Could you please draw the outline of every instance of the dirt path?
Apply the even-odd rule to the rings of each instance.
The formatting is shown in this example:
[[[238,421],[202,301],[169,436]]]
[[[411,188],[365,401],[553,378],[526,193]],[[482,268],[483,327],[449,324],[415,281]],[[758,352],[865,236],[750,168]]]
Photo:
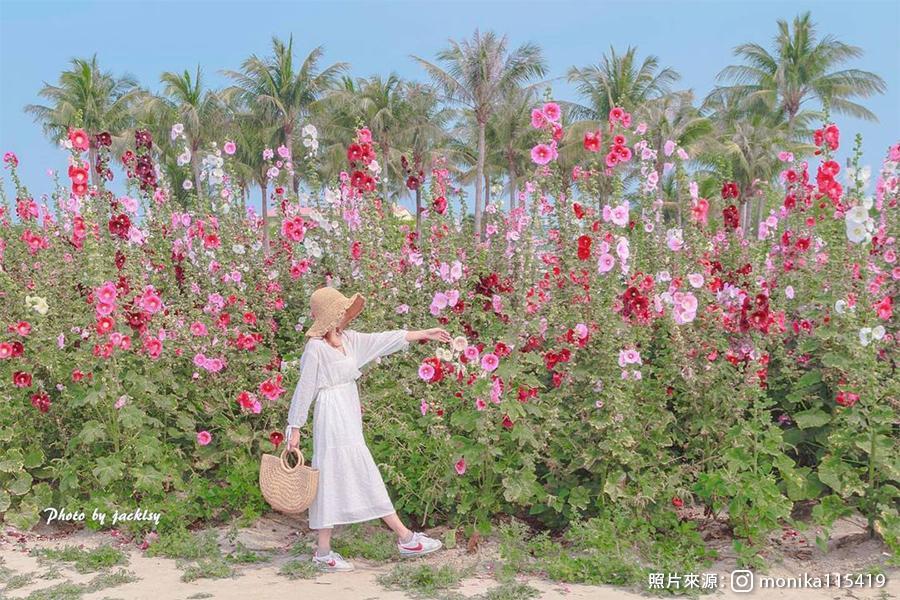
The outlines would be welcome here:
[[[277,572],[286,562],[307,557],[290,555],[291,537],[297,539],[296,529],[276,516],[259,520],[253,527],[241,530],[229,539],[224,529],[218,531],[221,545],[238,544],[244,549],[270,553],[270,558],[264,563],[237,565],[237,575],[221,579],[200,579],[188,582],[182,580],[183,566],[173,559],[148,557],[132,543],[125,543],[111,533],[82,530],[66,534],[48,531],[41,534],[24,534],[5,527],[0,535],[0,573],[0,598],[22,599],[43,589],[45,596],[31,596],[48,600],[79,598],[86,600],[186,600],[194,598],[210,598],[218,600],[244,600],[260,598],[289,598],[343,600],[405,600],[411,597],[404,592],[385,589],[377,580],[379,575],[390,571],[398,562],[378,563],[355,559],[356,570],[350,573],[322,574],[312,579],[289,579]],[[31,553],[33,549],[72,546],[95,548],[103,544],[117,544],[128,556],[127,566],[111,568],[107,572],[125,569],[134,580],[78,594],[66,596],[60,584],[86,585],[95,580],[99,573],[79,573],[67,563],[42,563]],[[900,598],[900,570],[887,571],[887,585],[880,588],[831,589],[825,590],[800,589],[738,593],[729,589],[729,571],[735,567],[725,557],[706,571],[719,575],[720,591],[711,597],[730,599],[751,598],[789,600],[840,599],[879,599]],[[827,560],[810,554],[807,560],[788,560],[772,567],[767,574],[775,576],[797,576],[804,572],[865,572],[863,565],[879,562],[882,546],[873,541],[836,547]],[[473,597],[499,585],[490,572],[496,549],[488,545],[473,555],[463,549],[450,549],[417,561],[435,566],[449,564],[458,568],[472,567],[475,575],[464,579],[453,591],[466,597]],[[635,600],[649,597],[640,593],[610,586],[565,585],[535,578],[522,578],[540,592],[539,598],[577,600]]]

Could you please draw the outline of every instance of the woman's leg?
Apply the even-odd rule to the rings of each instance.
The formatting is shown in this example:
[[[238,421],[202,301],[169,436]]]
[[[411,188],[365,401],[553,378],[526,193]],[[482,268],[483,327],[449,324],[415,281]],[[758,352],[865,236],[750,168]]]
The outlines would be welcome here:
[[[318,537],[316,550],[316,554],[320,556],[327,555],[331,549],[330,543],[332,535],[333,528],[317,529]]]
[[[402,543],[410,540],[412,536],[412,532],[403,524],[396,513],[391,514],[383,517],[384,522],[397,534],[400,541]]]

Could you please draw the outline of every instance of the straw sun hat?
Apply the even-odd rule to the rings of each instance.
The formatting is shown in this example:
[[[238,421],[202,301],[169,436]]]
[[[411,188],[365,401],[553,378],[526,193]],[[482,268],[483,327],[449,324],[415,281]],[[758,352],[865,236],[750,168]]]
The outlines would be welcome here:
[[[314,322],[306,332],[306,336],[317,337],[323,336],[331,329],[339,325],[348,323],[360,313],[365,303],[365,298],[357,292],[349,298],[333,287],[322,287],[313,292],[310,298],[310,307]]]

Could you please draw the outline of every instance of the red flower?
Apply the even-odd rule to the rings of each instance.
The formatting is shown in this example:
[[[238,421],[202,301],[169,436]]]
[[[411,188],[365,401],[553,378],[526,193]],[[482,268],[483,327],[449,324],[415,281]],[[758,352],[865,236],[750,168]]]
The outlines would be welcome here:
[[[601,147],[601,134],[599,130],[592,132],[586,132],[584,135],[583,145],[585,150],[595,153],[600,151]]]
[[[727,181],[723,183],[721,192],[722,198],[728,200],[726,199],[732,198],[737,199],[740,195],[740,191],[738,186],[736,182],[727,182]]]
[[[115,322],[113,318],[108,316],[104,316],[97,320],[96,328],[99,334],[104,335],[108,333],[113,329]]]
[[[361,160],[363,156],[362,147],[358,144],[354,143],[347,147],[347,155],[348,161],[353,162],[357,162]]]
[[[86,184],[88,180],[88,170],[83,167],[78,167],[74,165],[70,165],[68,169],[68,175],[72,181],[73,185],[78,184]]]
[[[857,403],[859,399],[858,395],[851,392],[840,391],[837,395],[835,400],[837,404],[846,407],[851,407]]]
[[[409,176],[406,182],[406,185],[409,190],[415,190],[419,188],[420,182],[419,178],[415,176]]]
[[[351,258],[354,260],[359,260],[362,254],[361,245],[360,241],[354,241],[351,245]]]
[[[361,171],[357,170],[352,173],[350,178],[350,182],[353,187],[358,189],[362,189],[364,187],[367,175]]]
[[[109,220],[108,225],[108,229],[111,234],[123,239],[127,239],[129,230],[131,226],[130,218],[125,213],[120,213]]]
[[[31,387],[32,383],[32,376],[30,373],[19,371],[15,371],[12,378],[14,386],[24,388]]]
[[[738,211],[735,205],[730,205],[723,209],[723,216],[725,227],[731,229],[737,229],[739,226],[739,216]]]
[[[36,408],[42,413],[48,412],[50,407],[50,399],[46,392],[39,392],[32,395],[30,400],[32,405]]]
[[[73,148],[82,151],[87,151],[89,148],[89,139],[86,133],[83,129],[69,129],[68,137],[72,144]]]
[[[514,422],[512,421],[508,415],[504,415],[503,419],[502,424],[504,428],[510,429],[514,426]]]
[[[673,497],[671,501],[673,506],[677,508],[682,508],[684,503],[683,500],[676,496],[674,497]]]
[[[577,219],[582,219],[585,214],[585,212],[581,204],[577,203],[573,203],[573,210],[575,215]]]
[[[271,433],[270,432],[269,440],[277,449],[284,440],[284,435],[281,433],[276,431]]]
[[[433,200],[433,206],[435,210],[438,214],[442,214],[446,211],[447,205],[447,199],[443,196],[439,196]]]
[[[874,306],[875,307],[878,317],[884,320],[889,320],[892,316],[892,305],[893,301],[891,296],[886,296]]]
[[[26,321],[20,321],[16,326],[16,332],[21,336],[27,336],[31,331],[31,325]]]

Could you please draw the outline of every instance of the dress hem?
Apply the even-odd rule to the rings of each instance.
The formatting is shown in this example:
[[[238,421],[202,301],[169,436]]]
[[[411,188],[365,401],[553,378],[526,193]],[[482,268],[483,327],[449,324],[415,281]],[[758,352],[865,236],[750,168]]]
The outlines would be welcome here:
[[[355,523],[364,522],[381,518],[395,513],[396,512],[395,508],[390,511],[383,514],[353,520],[332,522],[332,523],[318,527],[314,527],[311,525],[308,527],[313,530],[324,529],[328,529],[332,528],[337,525],[342,525]]]

